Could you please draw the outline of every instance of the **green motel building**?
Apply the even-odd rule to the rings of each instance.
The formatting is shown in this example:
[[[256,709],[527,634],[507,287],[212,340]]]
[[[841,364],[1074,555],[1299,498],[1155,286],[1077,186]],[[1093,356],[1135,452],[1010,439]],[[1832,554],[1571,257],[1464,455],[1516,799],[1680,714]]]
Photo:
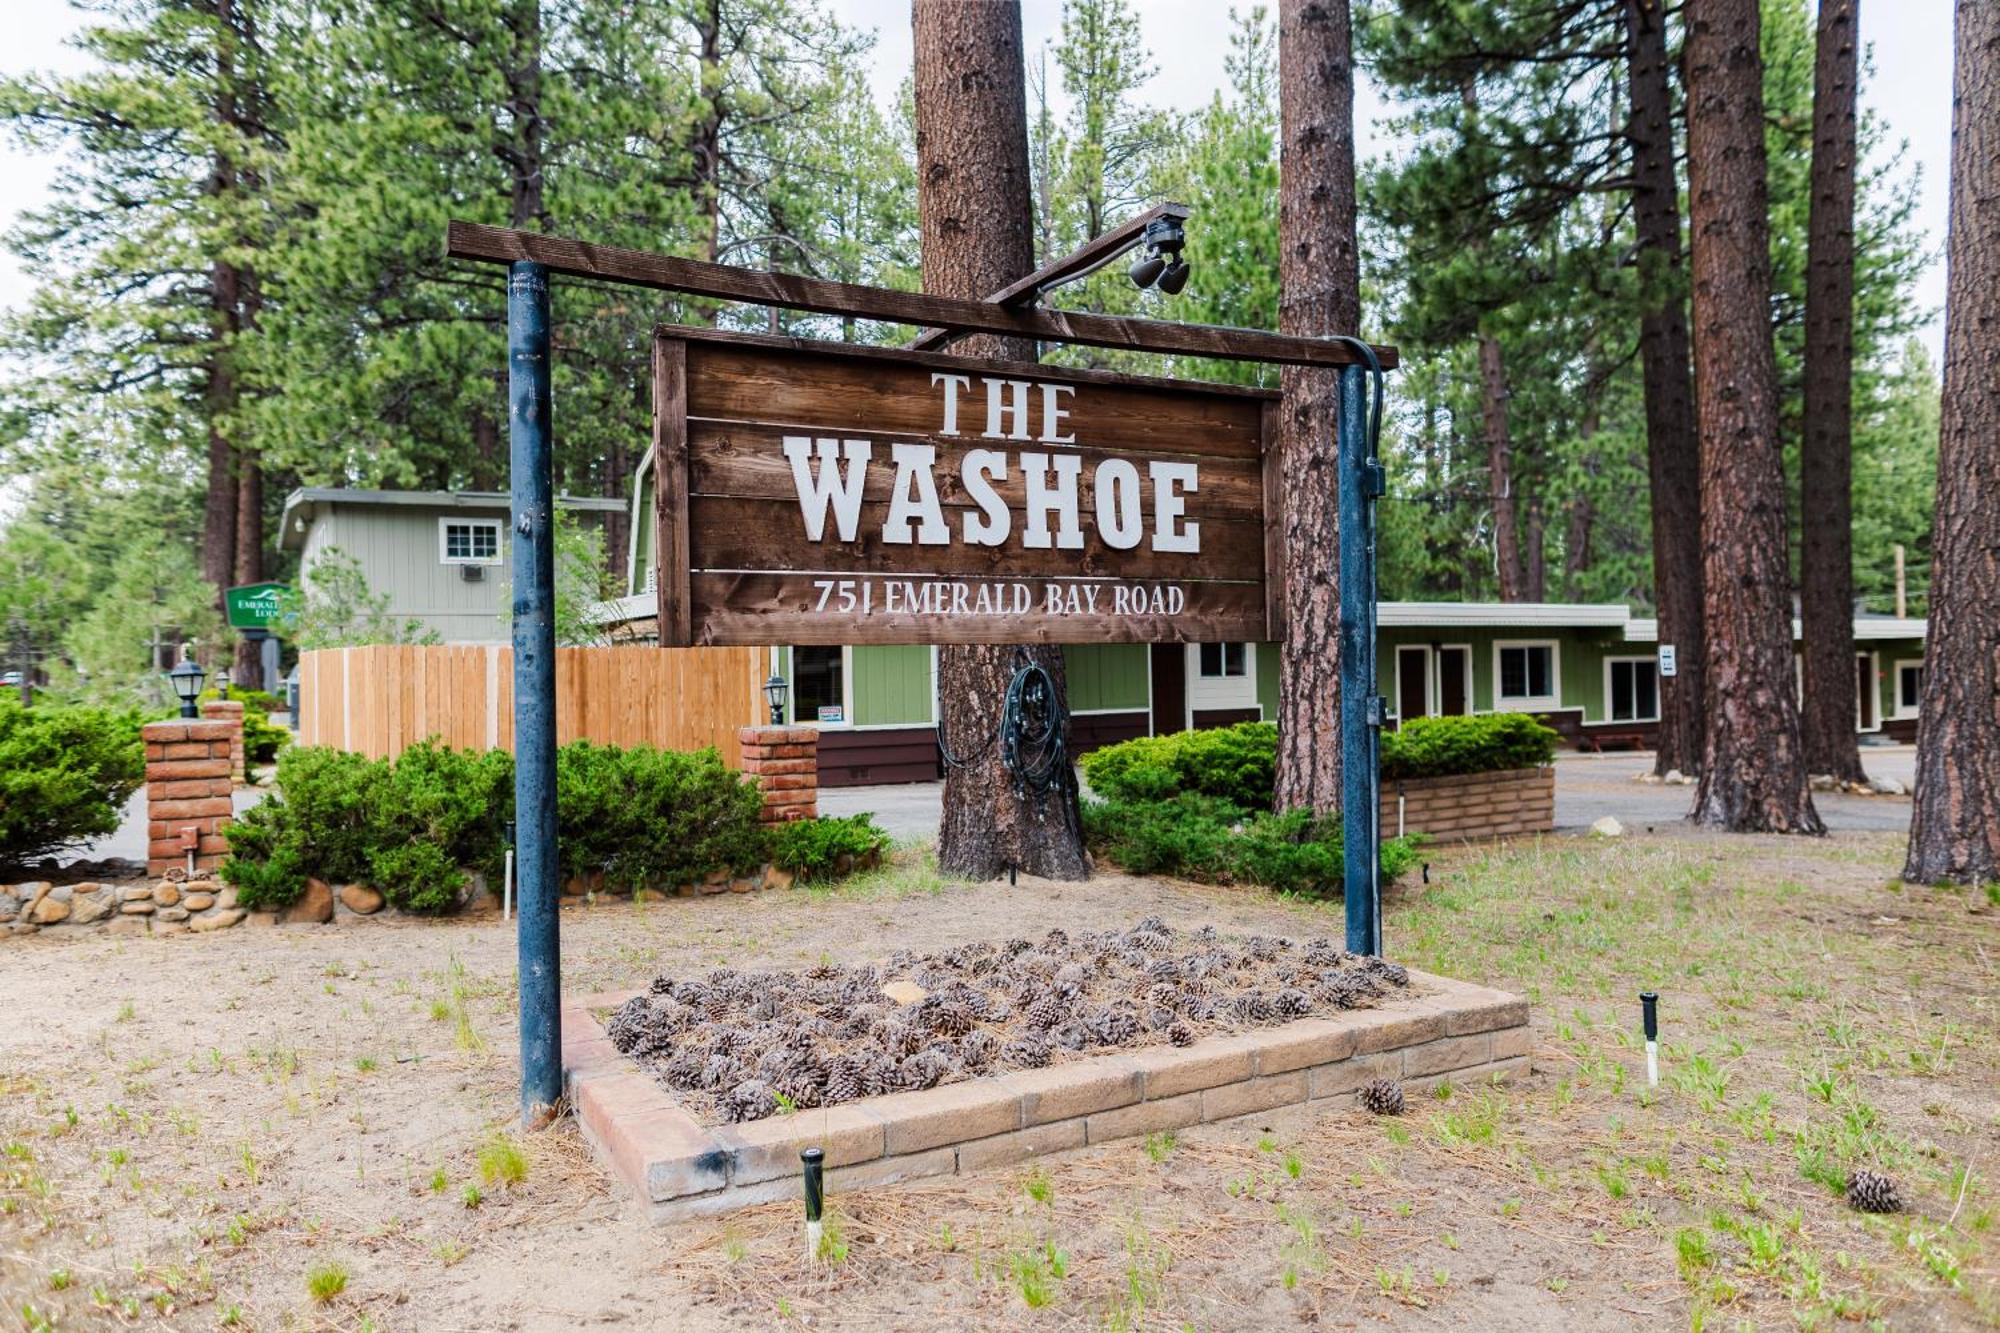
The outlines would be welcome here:
[[[1394,719],[1514,710],[1540,716],[1571,745],[1590,750],[1651,746],[1658,721],[1660,671],[1672,645],[1659,645],[1656,622],[1620,604],[1384,602],[1378,612],[1378,686]],[[819,725],[820,783],[830,785],[929,781],[942,776],[936,741],[936,649],[923,646],[801,646],[771,649],[772,670],[789,682],[790,721]],[[1064,649],[1075,752],[1133,737],[1277,717],[1281,650],[1275,643],[1074,645]],[[1890,740],[1914,739],[1926,624],[1919,619],[1858,615],[1855,625],[1857,731]],[[601,618],[617,641],[656,641],[649,488],[641,478],[631,526],[631,594],[600,607]]]

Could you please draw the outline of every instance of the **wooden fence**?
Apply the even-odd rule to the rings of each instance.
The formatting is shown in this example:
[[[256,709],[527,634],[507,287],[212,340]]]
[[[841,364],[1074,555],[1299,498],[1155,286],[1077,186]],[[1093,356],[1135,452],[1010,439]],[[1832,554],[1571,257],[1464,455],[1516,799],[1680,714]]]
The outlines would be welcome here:
[[[512,648],[480,645],[385,645],[312,651],[300,654],[300,741],[387,758],[430,736],[454,748],[513,748],[514,716]],[[755,648],[686,648],[588,647],[556,650],[558,742],[582,739],[613,745],[647,744],[684,751],[714,746],[732,767],[739,765],[737,728],[762,722],[767,714],[762,693],[767,654]]]

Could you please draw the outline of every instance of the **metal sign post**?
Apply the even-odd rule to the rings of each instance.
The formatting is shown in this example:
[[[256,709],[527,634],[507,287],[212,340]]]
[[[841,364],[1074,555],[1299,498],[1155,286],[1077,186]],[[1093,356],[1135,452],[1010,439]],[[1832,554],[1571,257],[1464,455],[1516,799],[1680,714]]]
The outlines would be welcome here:
[[[521,1112],[524,1125],[535,1128],[553,1118],[562,1091],[557,857],[552,406],[548,274],[538,262],[518,261],[510,265],[508,288],[511,504],[513,535],[512,641],[514,661],[518,914],[517,929],[521,1067]]]
[[[1365,955],[1381,954],[1379,887],[1379,737],[1384,718],[1382,699],[1377,693],[1375,501],[1384,491],[1383,469],[1374,455],[1374,426],[1369,409],[1370,389],[1374,390],[1379,415],[1380,374],[1358,365],[1341,371],[1338,414],[1340,656],[1343,840],[1343,883],[1347,951]]]

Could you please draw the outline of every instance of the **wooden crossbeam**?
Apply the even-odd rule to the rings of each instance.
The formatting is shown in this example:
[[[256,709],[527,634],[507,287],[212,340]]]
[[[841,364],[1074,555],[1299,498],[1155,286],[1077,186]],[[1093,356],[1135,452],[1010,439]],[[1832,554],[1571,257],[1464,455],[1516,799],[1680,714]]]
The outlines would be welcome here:
[[[1192,211],[1185,205],[1171,202],[1158,205],[1099,235],[1075,251],[986,297],[986,302],[1011,307],[1031,305],[1043,291],[1091,271],[1139,242],[1150,223],[1167,217],[1184,223]],[[963,331],[952,329],[927,329],[909,344],[913,350],[940,350]]]
[[[451,258],[502,263],[532,261],[555,273],[718,299],[953,330],[1187,356],[1296,365],[1341,366],[1357,363],[1358,354],[1340,343],[1255,330],[1007,306],[729,266],[455,220],[448,224],[446,253]],[[1384,345],[1374,350],[1385,370],[1397,366],[1396,349]]]

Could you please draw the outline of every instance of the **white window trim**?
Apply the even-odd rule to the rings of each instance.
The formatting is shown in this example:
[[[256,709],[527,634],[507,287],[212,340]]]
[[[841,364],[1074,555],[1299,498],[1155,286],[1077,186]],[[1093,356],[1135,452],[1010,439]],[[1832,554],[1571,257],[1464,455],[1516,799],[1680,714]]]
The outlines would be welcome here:
[[[1245,671],[1243,676],[1203,677],[1199,669],[1199,643],[1183,644],[1184,662],[1183,705],[1183,730],[1194,730],[1193,716],[1197,710],[1195,700],[1195,686],[1198,681],[1242,681],[1247,685],[1250,695],[1250,705],[1257,709],[1260,720],[1267,720],[1258,689],[1257,641],[1244,641],[1245,653]]]
[[[789,686],[786,698],[787,711],[790,715],[791,725],[809,725],[825,730],[855,730],[853,720],[853,654],[851,646],[841,645],[842,712],[843,717],[840,723],[823,722],[816,719],[800,719],[797,714],[798,698],[796,691],[796,651],[802,647],[823,647],[828,645],[793,645],[785,648],[786,678]]]
[[[1654,723],[1660,721],[1659,709],[1661,689],[1656,656],[1608,656],[1603,659],[1603,722],[1607,725]],[[1618,719],[1613,716],[1612,668],[1614,663],[1626,662],[1642,665],[1652,665],[1656,675],[1655,710],[1653,716]]]
[[[1863,726],[1863,692],[1857,688],[1855,704],[1855,720],[1857,734],[1873,734],[1881,731],[1884,719],[1880,695],[1881,686],[1879,654],[1873,650],[1857,650],[1855,654],[1857,661],[1857,671],[1866,671],[1866,689],[1873,692],[1872,709],[1867,709],[1874,715],[1874,725]],[[1867,666],[1860,665],[1864,659]]]
[[[1493,712],[1514,711],[1535,712],[1559,709],[1562,695],[1560,641],[1553,639],[1498,639],[1492,645]],[[1501,653],[1503,649],[1543,647],[1549,650],[1551,694],[1509,699],[1502,695]]]
[[[1220,674],[1211,677],[1200,669],[1200,650],[1210,644],[1200,643],[1193,645],[1194,675],[1197,680],[1224,681],[1255,678],[1255,644],[1248,641],[1223,641],[1215,644],[1222,653],[1221,660],[1225,670]],[[1244,669],[1242,673],[1231,674],[1226,671],[1226,647],[1235,642],[1241,642],[1244,649]]]
[[[498,566],[504,562],[506,548],[503,520],[498,519],[476,518],[461,516],[443,516],[438,519],[438,554],[440,564],[450,566]],[[488,528],[495,534],[495,554],[492,558],[454,557],[448,554],[447,534],[449,527],[454,525],[472,528]]]
[[[1902,702],[1901,681],[1904,668],[1923,669],[1924,659],[1892,659],[1892,677],[1894,684],[1892,695],[1894,706],[1889,715],[1890,720],[1907,720],[1919,717],[1921,710],[1921,687],[1919,691],[1919,704],[1915,707],[1906,707]]]

